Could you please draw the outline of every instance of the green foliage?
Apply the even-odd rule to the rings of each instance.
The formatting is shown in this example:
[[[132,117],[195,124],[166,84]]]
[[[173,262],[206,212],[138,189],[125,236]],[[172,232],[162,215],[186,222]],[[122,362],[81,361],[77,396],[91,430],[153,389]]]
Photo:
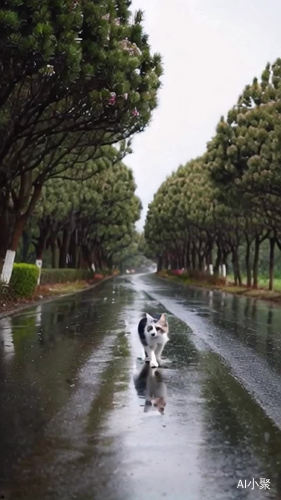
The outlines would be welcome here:
[[[242,256],[244,263],[241,268],[247,272],[247,284],[257,286],[260,253],[262,257],[262,270],[267,266],[271,287],[273,280],[274,250],[276,243],[281,250],[281,212],[280,208],[281,186],[281,58],[273,64],[267,65],[260,79],[254,78],[252,84],[246,86],[236,105],[229,111],[226,118],[222,117],[217,125],[216,134],[208,144],[206,153],[201,157],[182,166],[161,185],[149,208],[145,228],[147,255],[157,257],[158,267],[179,268],[188,268],[195,272],[205,271],[210,263],[214,263],[215,275],[219,270],[219,266],[223,264],[229,266],[230,255],[235,281],[241,283],[240,261]],[[262,244],[266,241],[267,250],[265,263]],[[217,258],[213,261],[215,251]]]
[[[269,227],[274,215],[274,225],[278,231],[281,226],[280,211],[276,209],[280,201],[281,185],[280,123],[281,111],[281,62],[279,58],[273,65],[267,65],[260,79],[255,78],[251,85],[247,85],[237,103],[229,112],[226,119],[222,119],[218,125],[216,135],[208,145],[207,158],[212,180],[220,190],[227,204],[243,206],[246,210],[256,211]]]
[[[18,263],[13,266],[12,278],[11,276],[10,286],[14,293],[18,297],[28,297],[32,296],[36,288],[39,274],[39,270],[37,266],[30,264]]]
[[[138,254],[134,225],[140,214],[141,205],[139,200],[135,195],[136,188],[132,171],[125,166],[120,160],[124,152],[122,147],[118,150],[111,147],[104,150],[104,155],[99,160],[86,162],[83,167],[85,173],[91,173],[87,179],[77,182],[71,179],[51,179],[45,185],[42,191],[41,199],[29,223],[24,232],[21,249],[25,251],[25,260],[34,260],[34,256],[30,252],[30,242],[35,243],[36,259],[44,259],[44,267],[50,264],[50,251],[52,255],[52,267],[91,267],[92,263],[102,271],[106,268],[120,267],[124,259],[133,252]],[[55,253],[60,255],[59,260],[55,258]]]
[[[118,256],[118,261],[117,261],[119,269],[123,274],[127,270],[133,270],[136,272],[146,272],[150,270],[154,265],[153,261],[147,258],[144,254],[145,250],[144,245],[144,235],[137,232],[135,232],[132,237],[131,242]]]
[[[45,269],[43,268],[41,272],[41,279],[40,281],[41,285],[55,283],[59,283],[72,282],[80,280],[89,280],[94,278],[94,272],[86,269],[69,269],[71,268],[63,269]]]
[[[7,225],[1,224],[1,241],[5,242],[6,249],[0,248],[0,257],[4,255],[10,238],[16,248],[16,225],[18,218],[28,220],[34,209],[43,186],[51,179],[87,179],[96,172],[85,170],[85,165],[106,157],[105,148],[129,138],[146,127],[157,104],[157,95],[162,71],[160,57],[151,53],[147,37],[143,30],[140,13],[134,20],[129,9],[131,2],[126,0],[112,1],[84,0],[80,2],[69,0],[30,2],[6,0],[0,10],[0,68],[2,77],[0,84],[0,219],[7,220]]]
[[[203,247],[207,250],[214,235],[220,224],[217,220],[223,218],[222,209],[215,197],[215,193],[209,179],[204,159],[203,157],[189,162],[184,166],[180,166],[160,187],[149,207],[145,230],[146,241],[148,248],[147,254],[156,256],[169,255],[169,264],[173,267],[185,267],[183,260],[185,249],[190,244],[195,245],[200,240],[203,252]],[[180,262],[176,262],[180,255]]]

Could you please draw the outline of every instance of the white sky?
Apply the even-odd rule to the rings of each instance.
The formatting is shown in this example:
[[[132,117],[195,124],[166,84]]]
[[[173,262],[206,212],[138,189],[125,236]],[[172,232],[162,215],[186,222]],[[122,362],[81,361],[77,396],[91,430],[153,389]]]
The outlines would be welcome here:
[[[180,165],[201,154],[205,151],[206,142],[214,135],[216,125],[221,115],[225,114],[235,103],[244,86],[261,73],[267,62],[273,62],[277,57],[281,57],[281,0],[133,0],[131,11],[142,9],[145,13],[144,29],[149,35],[151,50],[162,54],[164,69],[158,107],[154,112],[151,124],[143,133],[136,136],[133,142],[134,154],[127,157],[126,162],[133,170],[138,188],[137,195],[141,198],[144,208],[141,221],[137,224],[138,229],[142,228],[145,218],[147,206],[160,185],[167,176]]]

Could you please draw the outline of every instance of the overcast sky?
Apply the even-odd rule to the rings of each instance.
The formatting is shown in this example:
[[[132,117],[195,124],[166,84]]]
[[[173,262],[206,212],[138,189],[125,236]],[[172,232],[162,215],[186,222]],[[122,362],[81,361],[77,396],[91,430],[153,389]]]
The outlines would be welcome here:
[[[145,12],[144,28],[148,34],[153,52],[162,53],[164,69],[158,107],[154,112],[151,124],[143,133],[136,136],[133,142],[134,153],[128,157],[126,162],[133,170],[138,188],[137,193],[141,199],[144,208],[141,221],[137,224],[138,230],[143,227],[147,206],[160,185],[167,176],[180,165],[203,153],[207,142],[214,134],[216,125],[221,115],[225,114],[235,103],[244,86],[251,81],[254,76],[259,76],[268,61],[273,62],[277,57],[281,57],[281,0],[132,0],[132,11],[140,9]]]

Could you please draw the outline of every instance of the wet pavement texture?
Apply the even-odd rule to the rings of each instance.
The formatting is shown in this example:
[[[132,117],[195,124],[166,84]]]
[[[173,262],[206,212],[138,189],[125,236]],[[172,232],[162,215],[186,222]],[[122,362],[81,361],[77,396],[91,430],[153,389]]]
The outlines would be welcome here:
[[[101,500],[129,500],[274,499],[281,499],[281,308],[264,302],[214,291],[183,287],[151,275],[118,277],[101,284],[98,288],[37,306],[0,320],[0,498],[11,500]],[[170,329],[170,342],[165,346],[163,367],[151,370],[140,360],[142,353],[137,333],[137,324],[143,312],[156,313],[167,312]]]

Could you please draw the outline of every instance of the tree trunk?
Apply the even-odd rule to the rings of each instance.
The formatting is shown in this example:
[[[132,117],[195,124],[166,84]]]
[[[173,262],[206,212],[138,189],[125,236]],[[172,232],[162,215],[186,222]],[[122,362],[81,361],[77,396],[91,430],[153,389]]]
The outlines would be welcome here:
[[[19,195],[17,202],[17,211],[14,212],[13,219],[14,223],[13,227],[5,227],[7,233],[3,232],[3,227],[1,233],[1,242],[6,245],[6,254],[1,275],[0,280],[8,284],[10,281],[14,261],[17,248],[25,226],[26,222],[31,214],[41,194],[42,186],[38,185],[35,185],[29,202],[27,208],[25,204],[26,195],[25,190],[26,184],[26,175],[23,175],[21,179],[21,185]],[[1,248],[1,254],[4,255],[4,248]]]
[[[27,218],[26,214],[21,216],[17,217],[12,237],[10,249],[14,251],[16,251],[18,247],[19,241],[22,235],[23,231]]]
[[[270,238],[270,247],[269,266],[269,290],[273,291],[274,275],[274,260],[275,242],[275,238]]]
[[[191,254],[192,270],[196,270],[196,249],[193,243],[192,245]]]
[[[240,268],[240,264],[238,255],[238,251],[237,254],[236,260],[237,270],[237,274],[239,286],[242,286],[243,282],[242,284],[242,278]]]
[[[190,251],[189,244],[187,244],[187,246],[185,248],[185,261],[184,266],[188,271],[190,267]]]
[[[207,245],[206,256],[206,267],[207,267],[211,264],[213,264],[213,242],[209,242],[208,247]]]
[[[253,288],[255,288],[255,290],[258,286],[258,272],[259,258],[260,242],[259,237],[256,237],[255,242],[254,256],[253,267]]]
[[[77,239],[78,241],[77,234],[77,229],[72,232],[70,239],[69,249],[70,261],[69,265],[73,268],[77,268],[78,266],[78,246]]]
[[[82,247],[82,254],[83,260],[86,265],[87,268],[92,269],[92,263],[93,265],[91,251],[88,246],[87,244],[82,244],[81,249]]]
[[[10,248],[11,241],[14,223],[14,216],[11,215],[7,207],[1,207],[0,224],[0,270],[2,270],[3,261],[4,261],[7,249]]]
[[[58,244],[56,236],[51,238],[50,243],[51,250],[52,256],[52,268],[56,269],[57,268],[59,263],[58,260],[59,255],[58,248]]]
[[[6,254],[3,265],[1,273],[0,281],[6,284],[9,284],[11,278],[13,267],[16,252],[8,249],[6,252]]]
[[[162,270],[163,266],[163,258],[162,256],[158,256],[157,263],[157,272],[160,272]]]
[[[245,261],[247,277],[247,287],[249,287],[250,288],[252,284],[252,279],[251,266],[251,262],[250,255],[251,245],[250,241],[247,240],[246,247],[246,252]]]
[[[43,260],[43,253],[46,247],[46,243],[49,235],[49,229],[48,224],[46,221],[45,223],[41,221],[39,225],[40,231],[39,237],[37,239],[36,243],[34,242],[36,257],[37,260]]]
[[[46,242],[46,238],[42,236],[40,236],[36,245],[35,244],[36,255],[36,259],[39,260],[43,260],[43,253],[45,248]]]
[[[185,254],[183,249],[181,249],[180,254],[180,267],[181,269],[185,267]]]
[[[242,284],[242,280],[241,276],[240,267],[239,261],[237,248],[234,248],[232,251],[232,256],[233,268],[235,285],[237,285],[241,286]]]
[[[22,250],[21,261],[23,262],[27,262],[28,258],[29,251],[31,240],[30,234],[31,235],[30,231],[23,231],[22,238]]]
[[[11,242],[10,248],[7,249],[5,258],[4,263],[2,269],[0,280],[5,283],[9,284],[11,278],[16,252],[18,246],[19,240],[22,234],[26,220],[26,215],[20,216],[16,220]]]
[[[200,271],[204,271],[204,255],[202,255],[199,251],[198,253],[199,269]]]
[[[229,271],[228,260],[228,256],[230,252],[225,250],[222,250],[222,261],[224,266],[225,264],[226,275]]]
[[[97,246],[95,249],[95,253],[96,263],[98,270],[101,270],[102,268],[102,262],[100,248]]]
[[[219,267],[221,264],[222,257],[221,250],[220,246],[217,247],[217,252],[216,261],[214,267],[214,274],[217,275],[219,274]]]
[[[67,256],[69,252],[70,241],[71,237],[71,230],[69,227],[65,227],[63,231],[63,235],[62,242],[60,250],[59,265],[60,268],[64,268],[67,267]]]
[[[163,267],[164,269],[168,269],[169,261],[169,255],[166,251],[163,256]],[[106,252],[106,262],[107,260],[108,255]]]

